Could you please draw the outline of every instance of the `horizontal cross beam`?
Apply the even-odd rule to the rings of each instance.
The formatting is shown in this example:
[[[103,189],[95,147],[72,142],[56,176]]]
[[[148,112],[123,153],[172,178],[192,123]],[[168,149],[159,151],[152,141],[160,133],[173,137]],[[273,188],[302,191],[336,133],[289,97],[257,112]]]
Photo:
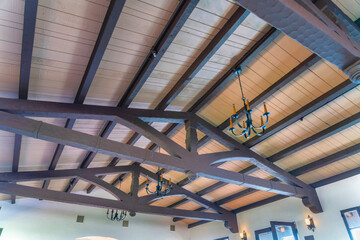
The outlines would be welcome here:
[[[82,205],[94,207],[119,209],[141,213],[145,213],[169,216],[173,216],[197,219],[204,219],[214,221],[224,221],[226,220],[224,215],[215,213],[195,212],[187,210],[172,209],[161,207],[151,206],[140,204],[136,201],[130,200],[126,200],[122,201],[81,195],[62,192],[14,184],[15,183],[0,183],[0,192],[6,194],[12,194],[20,196],[41,199],[59,202]]]
[[[62,118],[81,119],[87,119],[104,120],[115,121],[117,117],[123,114],[139,118],[146,122],[150,121],[155,122],[184,123],[184,121],[191,118],[191,113],[170,111],[149,110],[143,109],[123,109],[116,107],[78,104],[41,101],[25,100],[14,99],[0,98],[0,110],[23,116],[36,117]]]
[[[253,188],[291,196],[304,197],[309,195],[311,189],[291,186],[233,172],[210,166],[199,161],[194,164],[194,155],[188,158],[181,159],[163,154],[157,153],[144,149],[117,142],[99,137],[59,127],[53,125],[3,112],[0,112],[0,129],[11,132],[58,143],[71,146],[120,158],[124,158],[141,163],[145,163],[160,167],[182,172],[192,171],[200,176]]]
[[[128,172],[132,171],[135,168],[132,166],[118,166],[114,167],[104,167],[98,168],[76,169],[57,170],[37,171],[13,172],[0,173],[0,182],[7,182],[28,181],[32,181],[48,179],[56,179],[71,178],[82,175],[99,175],[112,174]]]

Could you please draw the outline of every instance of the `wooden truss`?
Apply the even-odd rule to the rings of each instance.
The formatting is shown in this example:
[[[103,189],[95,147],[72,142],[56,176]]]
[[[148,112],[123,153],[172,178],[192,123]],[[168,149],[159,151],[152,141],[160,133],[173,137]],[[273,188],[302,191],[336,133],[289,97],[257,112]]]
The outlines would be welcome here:
[[[126,167],[110,167],[90,169],[57,170],[32,172],[4,173],[0,175],[1,183],[0,192],[10,194],[66,202],[124,209],[137,212],[142,212],[208,220],[225,221],[232,231],[237,232],[236,218],[234,214],[203,198],[176,185],[169,196],[182,195],[214,211],[215,213],[198,212],[148,206],[146,203],[156,200],[152,196],[138,198],[137,193],[139,186],[138,179],[139,173],[155,179],[156,175],[140,166],[141,162],[163,168],[234,184],[240,185],[258,190],[267,191],[287,196],[302,198],[305,205],[315,212],[321,212],[322,210],[319,200],[314,189],[232,138],[195,114],[187,112],[177,112],[153,110],[127,109],[99,106],[10,99],[0,99],[0,129],[18,134],[79,148],[137,162],[137,165]],[[91,135],[26,118],[23,116],[81,119],[98,119],[111,121],[125,126],[144,136],[164,149],[169,154],[164,154]],[[53,191],[18,185],[11,182],[57,178],[73,178],[75,177],[83,179],[110,192],[110,193],[122,201],[109,200],[102,202],[86,196],[73,196],[74,194]],[[248,161],[271,174],[281,181],[272,181],[222,169],[216,166],[227,161]],[[181,123],[185,124],[186,130],[186,149],[182,147],[166,136],[149,125],[147,122],[158,122]],[[132,197],[126,194],[96,176],[123,172],[124,171],[132,171],[137,172],[137,179],[133,179]],[[197,150],[198,140],[196,132],[197,128],[208,136],[226,146],[230,151],[206,154],[198,154]]]

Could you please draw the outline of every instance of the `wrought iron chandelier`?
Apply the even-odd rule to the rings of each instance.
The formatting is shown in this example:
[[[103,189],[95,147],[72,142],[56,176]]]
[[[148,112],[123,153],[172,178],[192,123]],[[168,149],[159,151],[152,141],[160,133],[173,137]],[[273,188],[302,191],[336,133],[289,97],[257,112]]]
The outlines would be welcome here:
[[[253,124],[252,116],[251,115],[253,111],[250,108],[249,101],[245,98],[240,78],[241,68],[234,71],[237,75],[241,92],[242,96],[242,99],[245,111],[246,119],[247,120],[243,121],[242,126],[239,122],[239,114],[237,114],[236,109],[234,103],[233,106],[233,114],[230,118],[230,126],[229,130],[234,136],[239,137],[244,136],[245,138],[249,138],[251,134],[251,131],[255,133],[256,135],[260,136],[265,132],[266,126],[267,125],[270,113],[267,110],[266,104],[264,102],[264,113],[260,118],[261,122],[261,126],[257,127],[256,128]],[[236,135],[235,130],[234,123],[236,123],[242,132]],[[267,118],[266,119],[265,124],[264,121],[263,116]],[[262,130],[258,132],[257,130]]]
[[[120,221],[125,219],[127,215],[127,211],[122,210],[122,211],[118,212],[120,211],[116,209],[117,210],[112,209],[110,213],[110,211],[108,208],[107,213],[107,218],[112,221]]]
[[[111,212],[110,209],[108,209],[106,214],[108,219],[112,221],[121,221],[125,219],[127,215],[127,211],[121,210],[120,212],[118,211],[120,210],[116,209],[117,210],[111,209]],[[120,185],[120,189],[121,187],[122,179],[119,178]]]
[[[165,196],[166,195],[171,191],[172,187],[171,178],[170,178],[168,183],[165,181],[164,180],[158,168],[157,174],[156,172],[157,178],[157,183],[155,191],[151,191],[149,188],[149,180],[147,177],[146,182],[146,191],[148,195],[150,195],[154,194],[159,197]]]

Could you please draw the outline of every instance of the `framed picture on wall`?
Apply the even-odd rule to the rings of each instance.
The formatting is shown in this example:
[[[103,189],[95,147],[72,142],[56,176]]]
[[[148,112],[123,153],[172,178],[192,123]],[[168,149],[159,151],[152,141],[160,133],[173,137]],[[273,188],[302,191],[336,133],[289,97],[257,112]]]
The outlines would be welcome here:
[[[349,236],[351,240],[360,240],[360,207],[355,207],[353,208],[352,208],[344,210],[341,211],[341,215],[343,219],[348,232]]]

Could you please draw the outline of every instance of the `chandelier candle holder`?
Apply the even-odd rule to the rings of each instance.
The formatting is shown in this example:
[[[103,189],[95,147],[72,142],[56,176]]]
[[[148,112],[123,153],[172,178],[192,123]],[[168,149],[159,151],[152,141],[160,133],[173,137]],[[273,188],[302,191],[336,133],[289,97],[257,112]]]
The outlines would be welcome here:
[[[111,212],[108,208],[107,213],[107,218],[112,221],[121,221],[125,219],[127,215],[127,211],[123,211],[123,210],[119,212],[119,210],[115,209],[117,210],[112,209]]]
[[[146,182],[146,191],[148,195],[150,195],[154,194],[159,197],[161,197],[167,195],[171,190],[172,188],[171,177],[168,182],[166,181],[164,181],[162,174],[161,176],[159,169],[157,173],[157,183],[155,191],[151,191],[149,188],[149,180],[147,177]]]
[[[252,114],[253,110],[250,107],[249,101],[245,98],[240,78],[241,68],[234,71],[237,75],[242,96],[242,97],[246,118],[246,120],[242,122],[242,124],[239,123],[239,113],[238,115],[235,106],[235,104],[233,104],[233,114],[230,118],[230,126],[229,130],[233,135],[237,137],[241,137],[243,136],[248,139],[251,135],[251,131],[252,132],[258,136],[260,136],[265,132],[266,126],[268,122],[270,113],[267,110],[266,104],[264,102],[264,113],[261,117],[260,115],[261,126],[257,127],[253,125]],[[235,129],[234,124],[235,124],[240,128],[241,132],[240,134],[235,133]],[[265,122],[264,124],[264,120],[263,116],[264,117],[266,118]]]

